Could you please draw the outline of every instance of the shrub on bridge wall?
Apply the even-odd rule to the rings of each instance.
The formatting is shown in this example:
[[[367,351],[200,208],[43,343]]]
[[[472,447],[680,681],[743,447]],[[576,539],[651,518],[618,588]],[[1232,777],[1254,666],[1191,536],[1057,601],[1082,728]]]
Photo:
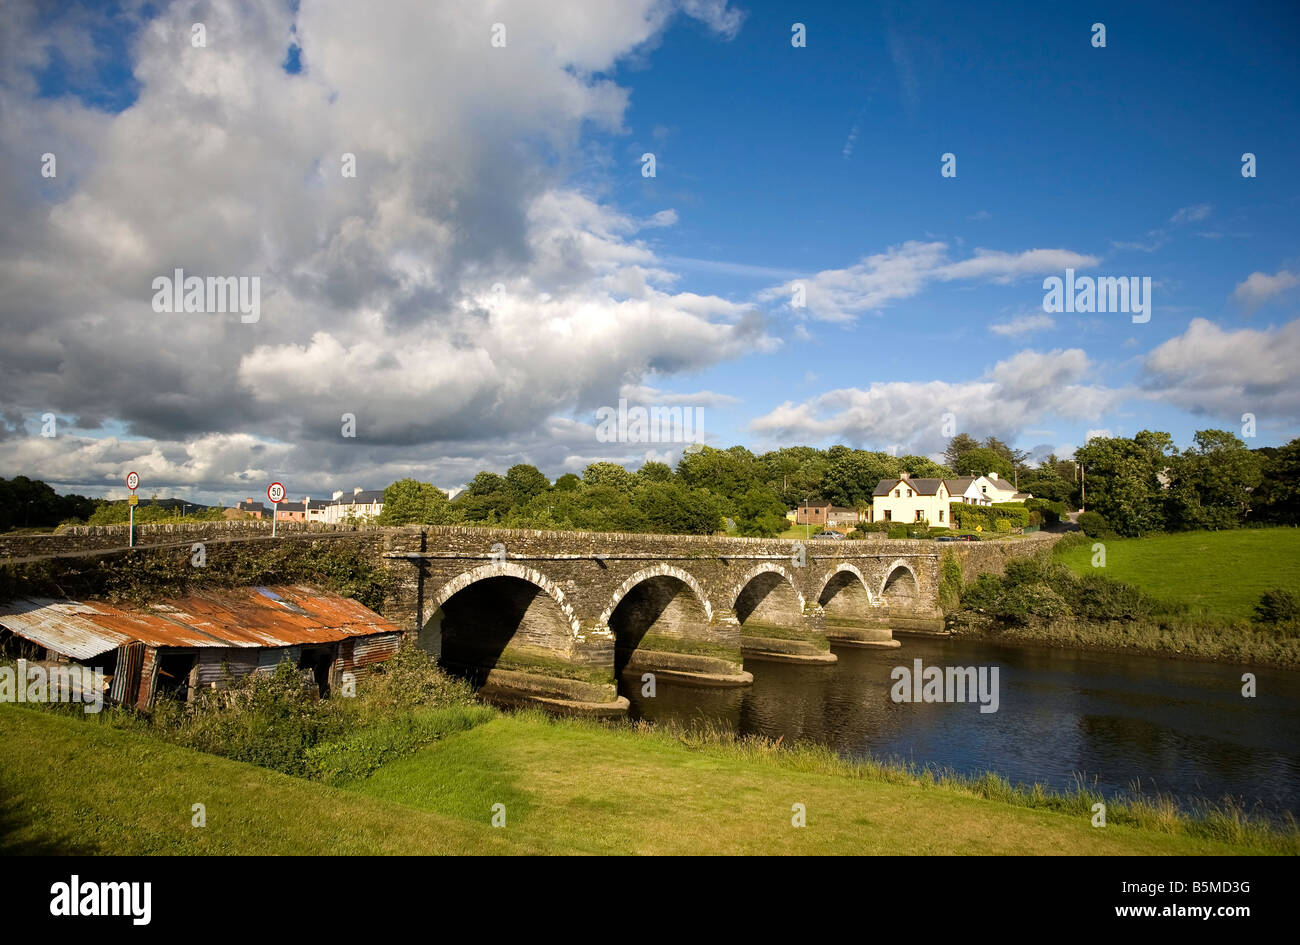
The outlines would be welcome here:
[[[273,584],[309,583],[355,599],[374,610],[382,606],[390,585],[390,575],[359,547],[335,542],[312,542],[287,538],[274,544],[259,542],[212,543],[205,548],[206,564],[196,568],[189,546],[138,549],[79,558],[65,558],[0,565],[0,599],[28,596],[46,596],[56,598],[100,597],[143,605],[164,597],[182,596],[190,587],[228,587]]]
[[[961,566],[954,553],[950,550],[946,550],[942,553],[940,565],[940,580],[938,592],[938,598],[941,608],[948,612],[956,610],[960,606],[963,583],[963,579]]]

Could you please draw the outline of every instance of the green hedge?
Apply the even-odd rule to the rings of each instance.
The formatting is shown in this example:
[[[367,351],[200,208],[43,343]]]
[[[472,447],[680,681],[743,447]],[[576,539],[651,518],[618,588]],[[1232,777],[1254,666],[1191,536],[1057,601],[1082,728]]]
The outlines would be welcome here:
[[[1030,523],[1029,511],[1023,503],[999,503],[989,506],[979,506],[955,502],[950,504],[952,522],[958,529],[971,530],[981,526],[984,531],[1007,531],[1017,528],[1022,528]]]

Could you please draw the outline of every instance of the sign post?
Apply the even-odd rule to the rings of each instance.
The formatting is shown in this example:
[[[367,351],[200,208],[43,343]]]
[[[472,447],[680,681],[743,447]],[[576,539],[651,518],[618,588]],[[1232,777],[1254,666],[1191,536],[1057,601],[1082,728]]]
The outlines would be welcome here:
[[[279,482],[274,482],[268,487],[267,494],[268,498],[272,504],[272,518],[273,524],[272,537],[275,537],[276,533],[277,506],[279,502],[285,498],[285,487]]]
[[[128,499],[129,511],[129,547],[133,547],[133,530],[134,508],[138,502],[138,497],[134,494],[139,484],[139,475],[134,471],[130,471],[126,478],[126,484],[128,488],[132,493]]]

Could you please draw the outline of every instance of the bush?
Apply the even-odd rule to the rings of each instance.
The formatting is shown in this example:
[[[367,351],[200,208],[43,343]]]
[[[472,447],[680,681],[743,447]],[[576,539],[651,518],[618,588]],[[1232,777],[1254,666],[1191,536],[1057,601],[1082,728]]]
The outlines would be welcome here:
[[[899,524],[893,524],[888,528],[887,537],[891,539],[904,539],[908,537],[908,526]]]
[[[1109,537],[1115,534],[1106,518],[1096,511],[1085,511],[1078,516],[1078,525],[1089,538]]]
[[[232,682],[223,690],[201,690],[192,706],[161,699],[155,713],[155,723],[168,730],[173,740],[192,748],[298,776],[305,774],[304,757],[307,750],[324,738],[339,735],[345,725],[340,713],[332,711],[331,703],[319,701],[308,689],[303,674],[286,658],[269,674],[252,674]]]
[[[1263,594],[1255,608],[1255,620],[1260,622],[1275,623],[1285,623],[1300,620],[1300,599],[1293,593],[1284,589],[1274,589]]]
[[[1028,499],[1024,504],[1031,515],[1031,524],[1038,524],[1032,521],[1034,512],[1038,513],[1040,522],[1047,525],[1053,525],[1059,523],[1065,513],[1064,503],[1041,498]]]
[[[938,594],[940,606],[946,611],[956,610],[960,607],[963,580],[961,567],[960,563],[951,550],[945,550],[942,555],[940,566],[940,581]]]

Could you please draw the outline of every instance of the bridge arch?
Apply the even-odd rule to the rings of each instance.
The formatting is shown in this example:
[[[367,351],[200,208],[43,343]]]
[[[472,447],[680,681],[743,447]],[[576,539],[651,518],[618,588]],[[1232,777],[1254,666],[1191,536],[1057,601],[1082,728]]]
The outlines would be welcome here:
[[[468,678],[476,687],[488,683],[494,670],[508,670],[545,675],[552,666],[571,659],[579,630],[578,618],[562,591],[550,578],[533,568],[515,562],[503,561],[477,566],[454,577],[432,593],[424,609],[416,640],[421,649],[434,656],[445,669]]]
[[[724,600],[745,632],[762,634],[761,627],[779,627],[789,629],[801,626],[804,614],[805,601],[794,582],[792,575],[781,566],[768,562],[755,565],[727,592]]]
[[[526,581],[535,585],[550,596],[563,615],[575,637],[579,635],[580,629],[578,617],[559,586],[537,570],[514,562],[504,561],[480,566],[460,574],[443,585],[425,606],[425,611],[421,616],[421,627],[425,626],[439,608],[457,593],[480,581],[493,578],[510,577]]]
[[[686,585],[698,600],[702,607],[707,620],[712,620],[712,610],[707,593],[701,584],[691,575],[683,569],[668,564],[658,564],[637,571],[619,586],[595,624],[599,627],[607,627],[614,612],[629,592],[642,583],[657,577],[669,577],[674,578]]]
[[[877,599],[883,602],[889,600],[901,600],[915,601],[920,595],[920,583],[919,578],[913,566],[903,559],[895,559],[885,570]]]
[[[844,561],[825,575],[818,585],[821,589],[818,598],[818,604],[824,608],[845,589],[849,590],[852,596],[858,596],[850,591],[855,586],[851,578],[856,577],[856,583],[863,591],[870,606],[878,606],[877,595],[873,594],[870,584],[857,566]]]

